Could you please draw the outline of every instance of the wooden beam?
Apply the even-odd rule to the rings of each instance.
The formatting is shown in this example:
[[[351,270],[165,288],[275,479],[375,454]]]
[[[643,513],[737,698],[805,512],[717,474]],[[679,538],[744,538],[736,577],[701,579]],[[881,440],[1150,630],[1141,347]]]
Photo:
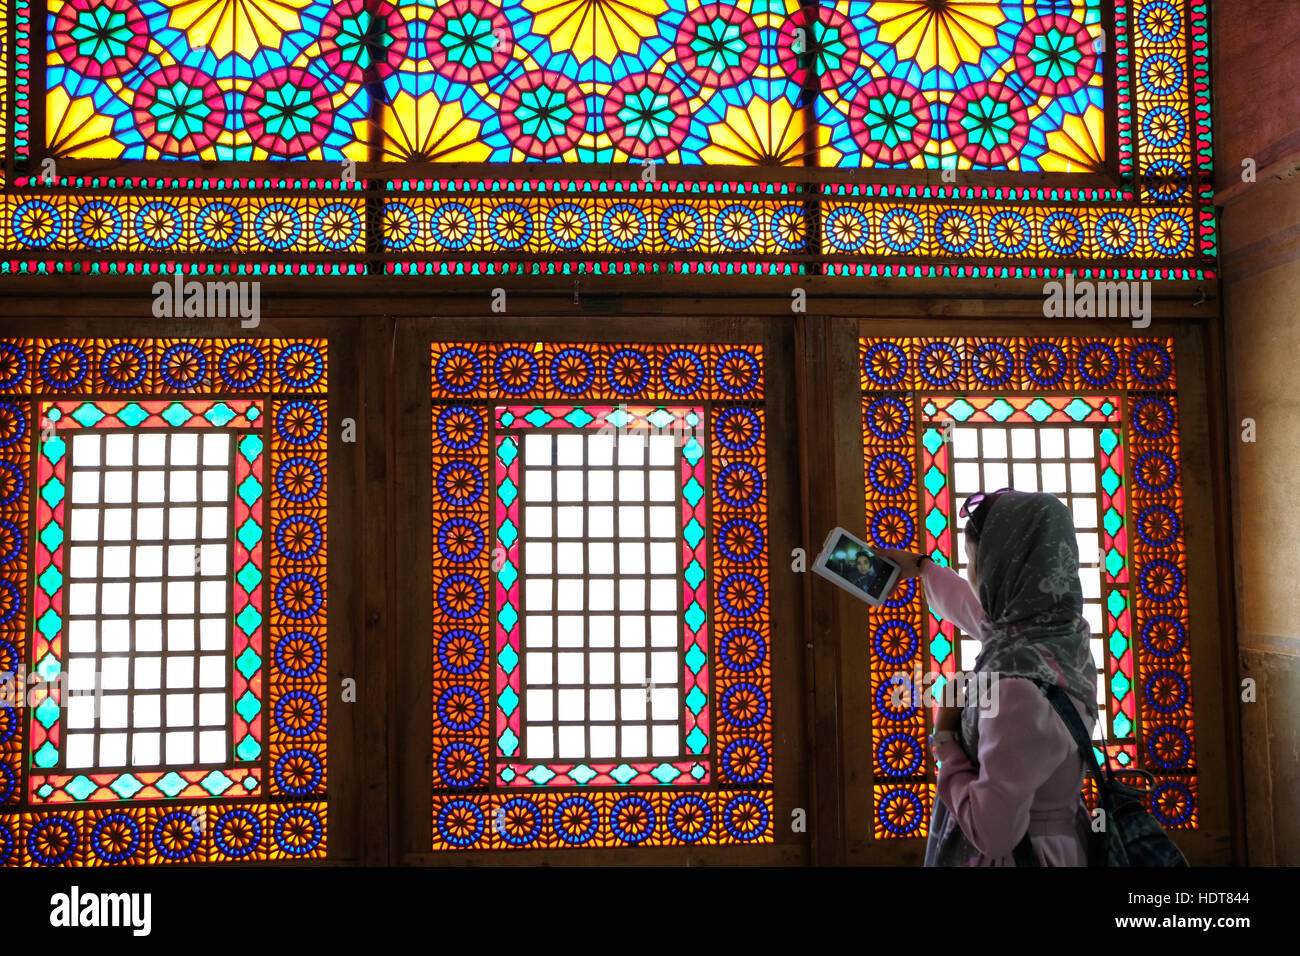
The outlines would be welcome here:
[[[807,314],[931,320],[1007,317],[1044,319],[1045,279],[846,279],[818,276],[701,278],[649,276],[611,277],[271,277],[258,278],[264,317],[316,317],[345,314],[363,316],[387,315],[427,318],[478,317],[488,324],[516,321],[524,316],[621,316],[626,315],[712,317],[747,315],[794,321],[791,309],[793,291],[802,288],[807,298]],[[173,334],[177,320],[152,318],[153,286],[159,277],[58,276],[0,279],[8,314],[42,318],[58,316],[112,320],[131,315],[157,324],[151,334]],[[1151,282],[1152,313],[1155,318],[1207,320],[1217,311],[1220,292],[1218,279]],[[507,313],[492,312],[495,289],[505,290]],[[1071,334],[1078,319],[1056,318],[1062,334]],[[1112,334],[1129,334],[1129,322],[1112,319]]]
[[[340,581],[358,581],[363,593],[361,622],[357,632],[362,635],[357,674],[357,707],[363,716],[361,741],[363,775],[349,784],[361,792],[365,865],[388,865],[396,822],[392,810],[394,782],[390,773],[393,755],[397,753],[393,685],[395,650],[392,638],[397,626],[394,596],[395,583],[391,540],[394,500],[391,482],[394,449],[391,386],[393,379],[393,327],[391,321],[381,320],[362,324],[359,356],[339,356],[340,366],[346,362],[360,379],[357,407],[333,412],[333,425],[342,417],[355,417],[359,426],[358,442],[353,452],[363,494],[352,511],[352,519],[360,524],[361,547],[352,574],[339,575]]]

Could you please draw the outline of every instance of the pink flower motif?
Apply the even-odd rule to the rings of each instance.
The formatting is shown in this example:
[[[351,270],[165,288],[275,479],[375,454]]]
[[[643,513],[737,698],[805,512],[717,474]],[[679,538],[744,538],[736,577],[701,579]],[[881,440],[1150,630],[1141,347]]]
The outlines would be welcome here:
[[[617,149],[633,159],[657,158],[664,157],[678,149],[689,131],[690,119],[687,101],[679,87],[668,78],[658,74],[638,73],[624,78],[617,83],[607,96],[604,108],[606,127]]]
[[[1014,49],[1016,70],[1021,79],[1038,94],[1054,97],[1069,96],[1088,84],[1095,73],[1097,57],[1094,40],[1083,23],[1066,16],[1055,14],[1029,20],[1018,34]]]
[[[679,29],[676,41],[676,53],[680,63],[694,81],[703,87],[714,88],[735,86],[749,79],[758,67],[760,47],[759,29],[750,16],[735,6],[714,3],[693,9]]]
[[[859,89],[850,103],[850,129],[854,140],[876,164],[903,164],[920,154],[931,137],[932,129],[929,104],[921,91],[901,79],[891,77],[876,79]]]
[[[777,42],[781,67],[794,84],[803,86],[807,79],[808,68],[814,64],[821,89],[831,89],[849,82],[861,63],[862,52],[857,29],[844,13],[826,6],[814,10],[805,8],[785,19]]]
[[[430,65],[440,74],[455,82],[469,84],[480,83],[501,73],[511,61],[514,43],[510,22],[499,7],[483,0],[451,0],[441,4],[428,16],[424,42]]]
[[[131,105],[137,128],[148,144],[161,155],[182,158],[198,155],[215,143],[226,122],[226,111],[222,94],[211,75],[187,66],[171,65],[153,72],[140,81]]]
[[[243,107],[243,117],[248,134],[256,144],[273,156],[287,158],[304,158],[319,148],[329,132],[332,114],[330,95],[318,77],[299,67],[284,67],[272,70],[256,79],[246,95]]]
[[[146,21],[137,4],[128,0],[67,0],[60,8],[49,38],[49,46],[69,68],[84,77],[96,80],[123,75],[136,67],[147,52],[149,37]]]
[[[372,63],[381,81],[391,75],[398,64],[408,56],[409,32],[407,24],[390,0],[338,0],[324,16],[320,30],[320,43],[324,60],[332,72],[348,83],[363,82],[366,70]]]
[[[499,107],[503,129],[515,148],[530,159],[557,159],[574,146],[585,129],[587,118],[585,98],[572,79],[553,71],[536,71],[525,74],[511,84],[502,95]]]

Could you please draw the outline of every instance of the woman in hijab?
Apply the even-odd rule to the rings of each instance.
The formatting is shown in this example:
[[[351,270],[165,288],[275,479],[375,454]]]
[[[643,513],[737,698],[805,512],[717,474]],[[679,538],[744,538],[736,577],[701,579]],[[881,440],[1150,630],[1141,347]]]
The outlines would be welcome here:
[[[969,586],[956,572],[923,556],[902,550],[880,551],[903,568],[902,578],[920,576],[930,608],[982,644],[974,669],[992,683],[985,700],[940,709],[931,743],[938,765],[937,794],[925,857],[925,866],[1017,866],[1017,846],[1026,834],[1039,866],[1085,866],[1091,826],[1081,796],[1083,765],[1073,738],[1038,683],[1062,687],[1091,731],[1097,719],[1097,675],[1089,645],[1090,629],[1083,616],[1075,531],[1069,509],[1051,494],[1002,491],[972,496],[962,508]],[[1022,865],[1032,865],[1021,848]]]

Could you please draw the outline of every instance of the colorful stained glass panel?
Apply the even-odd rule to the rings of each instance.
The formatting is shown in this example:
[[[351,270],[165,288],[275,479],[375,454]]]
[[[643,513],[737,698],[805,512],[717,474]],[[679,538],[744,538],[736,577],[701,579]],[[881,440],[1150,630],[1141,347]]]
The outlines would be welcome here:
[[[67,675],[64,685],[32,709],[29,741],[33,769],[26,794],[32,804],[70,801],[262,795],[261,768],[254,762],[262,751],[264,630],[251,597],[265,570],[262,542],[235,530],[264,525],[262,442],[251,429],[265,416],[261,402],[43,402],[36,523],[42,536],[37,552],[32,659],[38,672]]]
[[[382,156],[396,161],[619,162],[726,165],[802,165],[813,148],[827,166],[914,166],[1097,172],[1106,158],[1104,25],[1098,0],[1075,0],[1044,11],[1014,1],[833,0],[813,8],[778,0],[565,3],[406,0],[219,4],[171,0],[134,4],[108,0],[52,0],[47,9],[46,143],[53,156],[140,159],[361,159],[370,147],[370,88],[383,87]],[[817,128],[806,129],[802,90],[818,88]]]
[[[609,274],[654,273],[871,276],[1116,277],[1138,280],[1212,278],[1218,243],[1212,201],[1206,5],[1195,0],[1064,0],[1046,5],[980,0],[827,0],[818,4],[657,0],[648,7],[611,0],[593,5],[424,0],[215,4],[171,1],[53,0],[43,12],[45,47],[37,159],[5,186],[0,228],[8,268],[20,272],[157,273],[161,257],[177,255],[210,271],[285,274]],[[100,176],[77,159],[329,160],[340,165],[307,178],[244,179],[236,167],[199,177]],[[14,0],[12,146],[17,160],[29,160],[31,3]],[[501,162],[616,164],[634,167],[611,180],[484,177]],[[466,179],[366,177],[345,161],[460,163]],[[847,171],[862,168],[943,169],[942,183],[849,183]],[[788,169],[751,183],[672,174],[684,168]],[[1014,174],[972,183],[966,169]],[[1014,173],[1063,175],[1030,185]],[[380,190],[377,214],[357,193]]]
[[[433,825],[435,849],[712,844],[772,841],[772,712],[768,601],[762,351],[754,346],[434,343],[431,359],[433,397],[434,731]]]
[[[823,165],[1002,169],[1024,171],[1101,172],[1108,156],[1104,75],[1106,29],[1099,0],[1080,0],[1042,5],[984,0],[835,0],[805,10],[816,79],[819,84],[818,117],[830,141],[821,151]]]
[[[10,550],[0,562],[0,670],[16,676],[17,708],[0,708],[0,862],[9,865],[88,865],[318,858],[325,851],[326,444],[326,353],[324,341],[291,339],[14,339],[0,341],[0,535]],[[98,691],[100,709],[82,707],[87,687]]]
[[[305,0],[230,4],[192,0],[154,0],[140,4],[123,0],[50,0],[46,17],[47,42],[45,108],[46,146],[54,156],[135,159],[224,160],[365,158],[365,128],[370,107],[363,79],[370,55],[366,32],[372,15],[363,0],[335,4]]]
[[[707,631],[704,625],[707,519],[703,408],[615,406],[514,406],[495,409],[498,430],[495,472],[499,498],[504,504],[495,539],[507,554],[497,573],[498,720],[506,726],[497,739],[497,755],[538,762],[503,764],[497,779],[504,785],[704,784],[709,781],[708,680],[698,663],[707,653]],[[549,762],[577,757],[580,762]]]
[[[1157,778],[1150,806],[1164,827],[1196,827],[1196,776],[1187,632],[1186,561],[1178,467],[1178,438],[1172,342],[1163,339],[1017,338],[865,338],[860,342],[867,541],[929,553],[938,563],[964,567],[957,541],[957,506],[972,491],[1011,487],[1055,493],[1073,509],[1080,546],[1081,579],[1098,672],[1104,746],[1113,766],[1145,768]],[[893,693],[901,679],[910,683],[930,671],[946,677],[973,662],[970,639],[928,611],[917,583],[908,581],[895,597],[869,612],[872,631],[869,682],[873,713],[875,836],[925,836],[934,797],[925,708]]]

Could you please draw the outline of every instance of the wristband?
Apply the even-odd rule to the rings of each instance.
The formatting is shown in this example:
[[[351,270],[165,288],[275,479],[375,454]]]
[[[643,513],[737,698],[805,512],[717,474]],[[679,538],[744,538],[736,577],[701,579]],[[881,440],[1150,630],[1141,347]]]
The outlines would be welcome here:
[[[932,748],[944,743],[955,742],[956,738],[952,731],[944,730],[935,731],[930,737]]]

